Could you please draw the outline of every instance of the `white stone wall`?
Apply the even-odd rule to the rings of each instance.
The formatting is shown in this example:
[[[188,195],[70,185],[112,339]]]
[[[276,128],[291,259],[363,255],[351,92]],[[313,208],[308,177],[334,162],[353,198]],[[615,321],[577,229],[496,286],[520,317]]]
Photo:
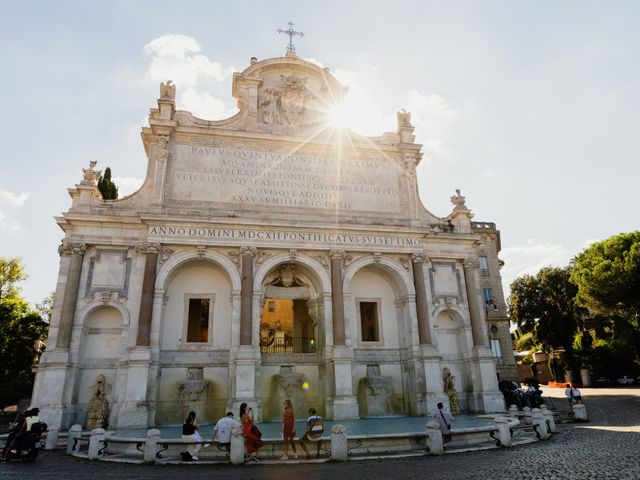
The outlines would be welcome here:
[[[229,349],[231,345],[231,285],[227,275],[222,269],[207,261],[194,261],[180,267],[171,280],[166,292],[168,299],[164,308],[164,312],[160,346],[162,350],[188,349],[192,347],[186,342],[186,311],[189,296],[214,296],[212,319],[210,336],[211,342],[208,348],[212,350]]]

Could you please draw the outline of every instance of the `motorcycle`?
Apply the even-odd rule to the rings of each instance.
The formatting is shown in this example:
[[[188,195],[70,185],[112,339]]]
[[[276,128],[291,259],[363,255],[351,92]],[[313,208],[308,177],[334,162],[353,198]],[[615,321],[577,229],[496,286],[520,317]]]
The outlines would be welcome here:
[[[43,422],[36,422],[31,427],[29,431],[15,434],[12,438],[11,434],[3,453],[3,457],[6,462],[16,460],[20,460],[30,462],[34,461],[38,455],[38,451],[41,447],[41,436],[47,429],[47,424]]]

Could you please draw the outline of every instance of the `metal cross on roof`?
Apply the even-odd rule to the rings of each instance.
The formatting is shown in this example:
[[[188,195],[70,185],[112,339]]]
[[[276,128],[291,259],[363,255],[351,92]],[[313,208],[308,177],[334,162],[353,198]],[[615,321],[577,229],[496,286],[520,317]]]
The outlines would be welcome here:
[[[278,29],[277,32],[287,34],[289,37],[289,43],[287,47],[287,53],[295,53],[295,48],[293,42],[292,43],[293,36],[298,35],[302,37],[305,34],[302,32],[298,32],[293,30],[293,25],[295,24],[292,21],[288,22],[289,27],[288,30]]]

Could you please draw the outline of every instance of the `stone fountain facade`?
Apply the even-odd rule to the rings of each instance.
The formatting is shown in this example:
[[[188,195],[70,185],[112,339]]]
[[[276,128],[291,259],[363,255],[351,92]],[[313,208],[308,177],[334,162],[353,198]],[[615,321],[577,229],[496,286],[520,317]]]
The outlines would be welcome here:
[[[399,110],[395,128],[376,137],[364,137],[328,124],[329,112],[348,92],[329,71],[292,54],[258,61],[234,75],[232,93],[237,101],[238,113],[226,119],[204,120],[175,107],[176,85],[166,82],[141,134],[148,162],[146,178],[138,192],[117,200],[103,200],[96,186],[99,171],[95,162],[84,168],[79,183],[69,189],[72,206],[55,220],[66,235],[59,249],[60,266],[47,349],[38,366],[33,401],[50,427],[83,423],[92,400],[91,387],[99,375],[111,386],[107,412],[109,428],[140,427],[180,423],[186,409],[195,409],[201,421],[212,421],[245,401],[253,406],[258,419],[279,419],[281,403],[288,396],[301,417],[311,405],[327,418],[355,418],[362,414],[429,414],[438,401],[449,402],[441,374],[446,367],[454,376],[460,410],[490,412],[504,409],[496,374],[509,379],[515,372],[499,270],[500,233],[492,222],[476,222],[459,190],[452,198],[452,211],[438,217],[422,206],[415,173],[422,157],[422,146],[415,141],[410,113]],[[261,321],[270,312],[274,324]]]

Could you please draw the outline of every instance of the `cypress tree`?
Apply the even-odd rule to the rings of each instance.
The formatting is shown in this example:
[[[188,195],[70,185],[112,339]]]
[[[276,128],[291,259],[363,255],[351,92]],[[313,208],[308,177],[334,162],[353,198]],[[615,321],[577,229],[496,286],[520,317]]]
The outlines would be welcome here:
[[[104,175],[101,175],[98,180],[98,188],[101,193],[104,200],[113,200],[118,198],[118,190],[116,185],[111,179],[111,171],[109,166],[105,170]]]

